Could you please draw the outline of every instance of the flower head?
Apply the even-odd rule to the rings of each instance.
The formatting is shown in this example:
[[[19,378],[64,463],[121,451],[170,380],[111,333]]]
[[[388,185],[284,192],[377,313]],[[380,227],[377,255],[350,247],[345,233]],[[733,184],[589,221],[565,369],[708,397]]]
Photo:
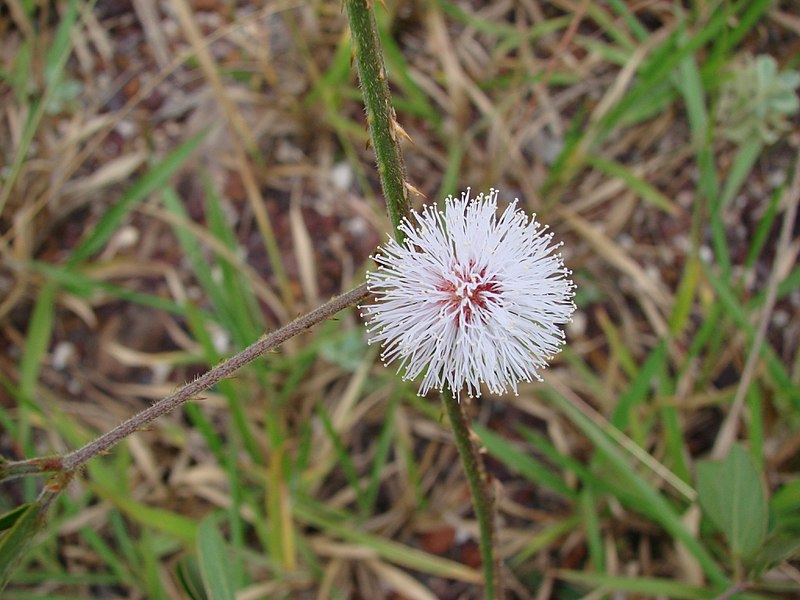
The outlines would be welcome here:
[[[367,274],[367,285],[375,297],[374,303],[362,307],[371,343],[381,342],[384,364],[397,360],[404,379],[414,379],[424,372],[419,394],[448,387],[456,394],[465,387],[469,396],[480,395],[481,382],[493,393],[505,393],[509,387],[516,393],[519,381],[540,380],[539,372],[560,349],[565,339],[561,326],[567,322],[575,308],[572,299],[575,290],[550,232],[511,203],[497,219],[497,190],[471,198],[469,188],[459,199],[448,197],[443,211],[430,205],[399,226],[406,238],[400,243],[391,238],[373,257],[379,268]]]

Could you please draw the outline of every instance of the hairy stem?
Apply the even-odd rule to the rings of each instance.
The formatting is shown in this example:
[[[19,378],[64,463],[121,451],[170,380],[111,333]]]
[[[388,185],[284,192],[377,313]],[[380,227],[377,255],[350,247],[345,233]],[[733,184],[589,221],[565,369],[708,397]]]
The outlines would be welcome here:
[[[480,534],[480,549],[482,558],[485,584],[485,597],[489,600],[500,600],[503,595],[499,570],[499,561],[494,552],[495,531],[494,514],[494,501],[478,450],[471,437],[469,426],[463,407],[459,401],[449,390],[444,390],[441,395],[453,432],[456,444],[466,475]]]
[[[409,212],[408,194],[405,168],[400,149],[398,134],[403,133],[397,122],[390,94],[379,36],[370,0],[345,0],[352,36],[354,57],[360,80],[370,133],[389,216],[395,229],[395,238],[401,242],[404,236],[398,227]],[[460,457],[465,470],[480,530],[480,543],[485,579],[486,599],[497,600],[502,594],[498,570],[499,566],[494,557],[494,530],[493,501],[477,449],[471,440],[466,417],[460,404],[448,391],[441,395],[451,423]]]
[[[408,216],[409,208],[405,166],[400,152],[398,136],[399,129],[391,98],[378,31],[370,0],[346,0],[346,9],[352,36],[353,51],[361,85],[372,144],[376,155],[377,165],[389,215],[398,241],[402,241],[402,233],[398,229],[402,219]]]
[[[225,378],[255,359],[289,339],[361,300],[369,293],[365,283],[332,300],[264,337],[242,351],[226,360],[191,382],[186,384],[170,395],[132,417],[88,444],[64,456],[60,461],[59,470],[69,472],[79,468],[93,457],[107,450],[126,437],[147,425],[154,420],[178,407]]]

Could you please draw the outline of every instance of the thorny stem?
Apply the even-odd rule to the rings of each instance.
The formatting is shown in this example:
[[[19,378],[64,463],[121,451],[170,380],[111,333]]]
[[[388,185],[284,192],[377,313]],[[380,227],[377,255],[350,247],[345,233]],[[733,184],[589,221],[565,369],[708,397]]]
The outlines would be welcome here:
[[[409,215],[408,191],[406,185],[406,172],[399,146],[397,121],[391,98],[378,31],[370,0],[346,0],[346,9],[351,31],[353,50],[362,90],[372,144],[376,155],[377,165],[390,219],[395,230],[396,239],[402,242],[403,234],[398,228],[403,219]]]
[[[95,456],[104,452],[125,438],[153,421],[183,404],[220,381],[228,377],[245,365],[291,338],[363,299],[368,293],[366,284],[362,284],[293,321],[259,340],[174,392],[86,445],[62,457],[35,458],[23,461],[0,463],[0,475],[7,479],[26,474],[39,473],[50,471],[73,472]]]
[[[409,213],[408,195],[405,168],[397,134],[402,131],[397,122],[389,90],[379,36],[370,0],[345,0],[352,37],[354,57],[360,80],[371,138],[376,155],[378,169],[389,215],[395,230],[395,237],[399,243],[404,237],[398,226]],[[499,565],[494,553],[495,539],[493,500],[477,449],[471,438],[467,420],[459,401],[450,392],[443,392],[442,398],[450,420],[459,453],[466,475],[480,531],[480,542],[485,582],[485,597],[489,600],[500,600],[502,593]]]
[[[480,534],[480,548],[483,565],[485,589],[485,599],[490,600],[501,600],[503,595],[501,582],[499,560],[494,552],[496,536],[494,517],[494,501],[478,450],[472,439],[464,407],[449,390],[443,390],[441,395],[453,432],[456,444],[466,475]]]
[[[63,457],[63,469],[70,470],[78,468],[94,456],[103,452],[125,437],[172,410],[229,376],[242,367],[285,341],[364,298],[368,291],[365,283],[334,299],[266,336],[184,386],[172,394],[146,409],[90,443]]]

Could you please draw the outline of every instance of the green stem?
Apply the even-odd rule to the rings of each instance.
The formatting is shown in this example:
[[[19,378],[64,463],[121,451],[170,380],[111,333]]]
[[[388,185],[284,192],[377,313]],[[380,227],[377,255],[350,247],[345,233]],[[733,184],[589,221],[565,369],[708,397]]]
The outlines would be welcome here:
[[[371,140],[376,156],[378,170],[390,217],[398,242],[404,237],[398,228],[403,219],[409,215],[408,191],[406,185],[406,171],[400,150],[395,112],[392,104],[378,31],[370,0],[346,0],[346,9],[351,31],[354,56],[363,94]]]
[[[480,539],[480,549],[482,558],[485,584],[485,596],[487,600],[499,600],[503,597],[499,574],[499,563],[494,552],[495,541],[494,504],[490,488],[477,447],[473,442],[465,413],[458,399],[448,389],[441,393],[443,403],[448,414],[457,447],[465,473],[479,527]]]
[[[409,207],[405,168],[399,145],[396,115],[392,104],[377,27],[369,0],[346,0],[347,13],[352,35],[354,55],[362,89],[371,139],[376,155],[378,169],[390,219],[395,229],[396,240],[401,241],[403,236],[398,227],[409,212]],[[467,420],[459,401],[449,392],[443,392],[442,397],[454,434],[457,448],[465,471],[480,531],[480,544],[485,582],[485,597],[489,600],[499,600],[502,596],[499,574],[499,564],[494,557],[494,519],[493,500],[478,451],[471,438]]]

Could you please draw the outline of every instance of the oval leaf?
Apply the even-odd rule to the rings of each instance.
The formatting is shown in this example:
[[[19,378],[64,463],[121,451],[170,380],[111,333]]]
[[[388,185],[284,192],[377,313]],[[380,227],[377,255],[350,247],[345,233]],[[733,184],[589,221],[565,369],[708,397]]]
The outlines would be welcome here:
[[[697,464],[697,488],[699,502],[704,513],[713,524],[724,534],[734,556],[746,558],[759,550],[766,536],[768,514],[765,487],[760,473],[749,453],[739,445],[734,445],[725,459],[721,461],[702,461]]]

